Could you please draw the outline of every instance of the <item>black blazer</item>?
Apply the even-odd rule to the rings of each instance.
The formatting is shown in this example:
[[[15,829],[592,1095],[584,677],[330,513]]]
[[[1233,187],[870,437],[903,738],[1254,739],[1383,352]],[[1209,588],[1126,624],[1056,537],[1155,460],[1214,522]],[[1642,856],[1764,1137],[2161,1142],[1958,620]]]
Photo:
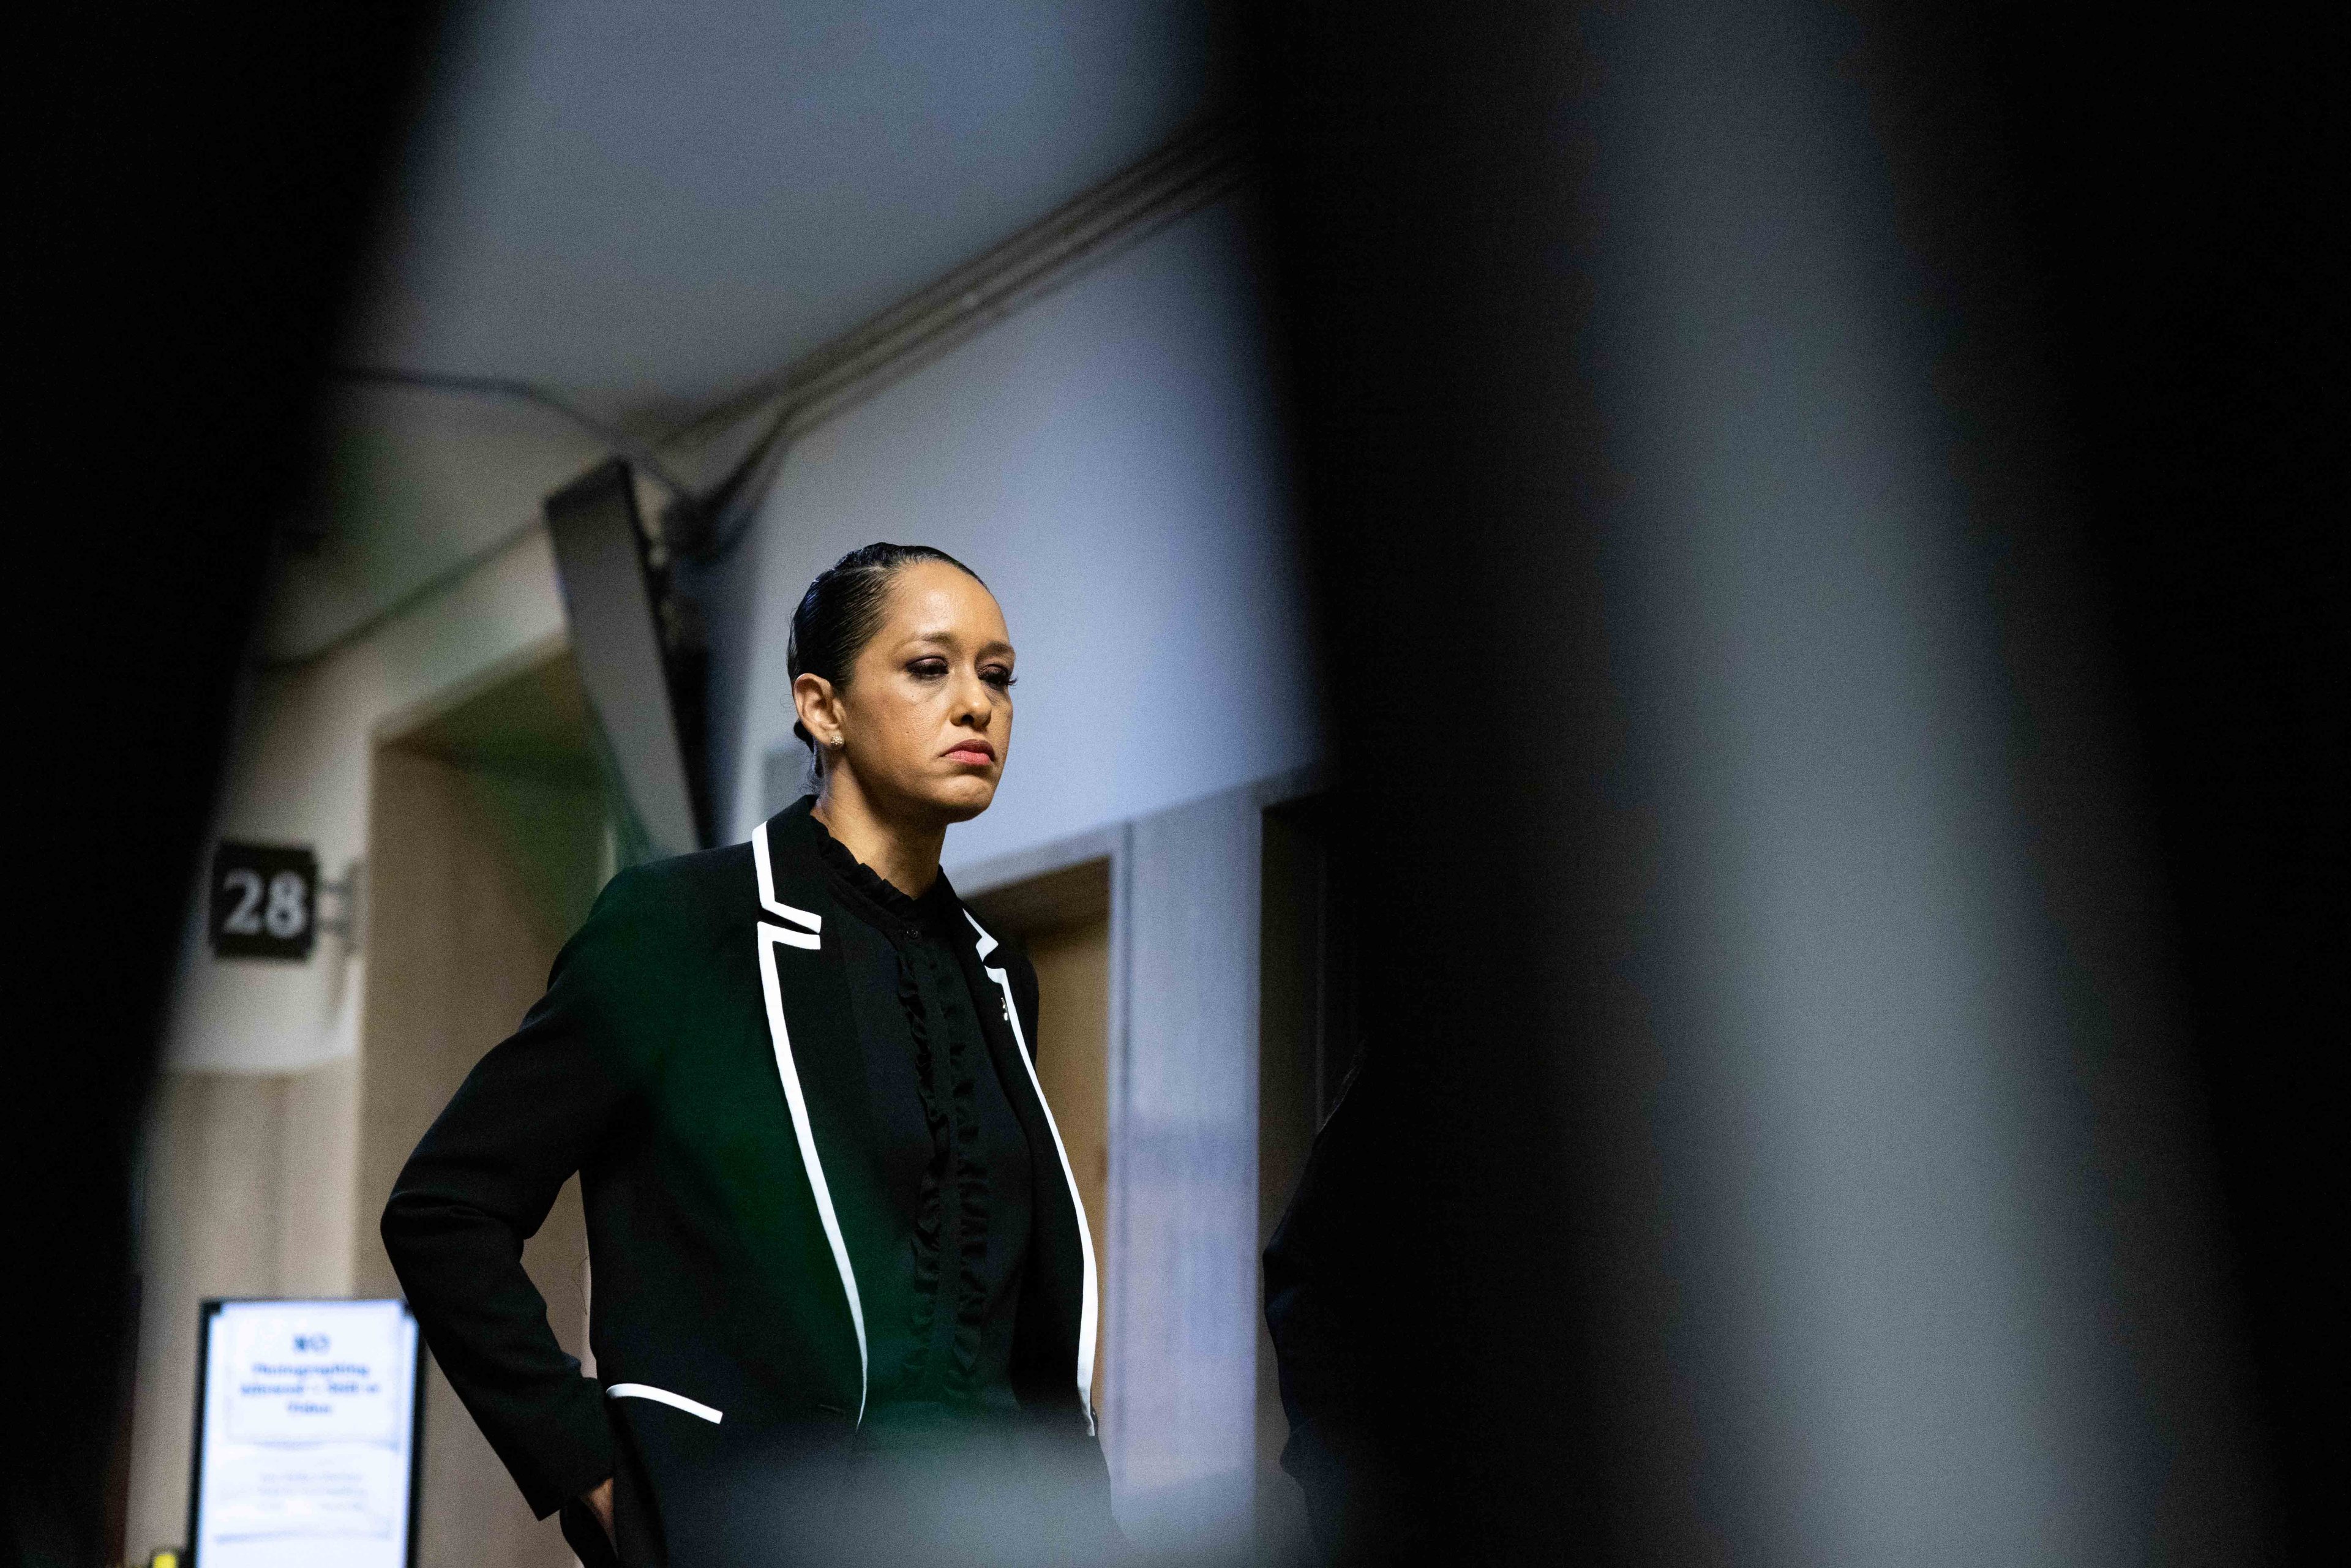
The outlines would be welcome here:
[[[826,938],[848,915],[831,898],[805,799],[759,827],[749,843],[651,863],[616,875],[554,965],[547,992],[515,1033],[479,1062],[402,1171],[381,1220],[382,1238],[434,1357],[540,1518],[612,1476],[623,1562],[726,1561],[715,1521],[756,1513],[768,1561],[779,1560],[778,1521],[820,1494],[862,1419],[868,1372],[857,1259],[879,1260],[841,1217],[878,1211],[864,1067],[838,944]],[[1002,947],[965,911],[972,943],[959,951],[974,997],[1003,998],[979,1009],[991,1058],[1031,1150],[1034,1212],[1011,1364],[1024,1441],[1102,1474],[1089,1400],[1099,1308],[1096,1266],[1076,1186],[1030,1059],[1039,988],[1027,959]],[[599,1375],[590,1380],[559,1346],[518,1256],[572,1172],[580,1174],[593,1273],[590,1335]],[[789,1474],[806,1492],[796,1504],[758,1491]],[[584,1520],[567,1513],[565,1533],[580,1545]],[[862,1183],[874,1201],[846,1201]]]

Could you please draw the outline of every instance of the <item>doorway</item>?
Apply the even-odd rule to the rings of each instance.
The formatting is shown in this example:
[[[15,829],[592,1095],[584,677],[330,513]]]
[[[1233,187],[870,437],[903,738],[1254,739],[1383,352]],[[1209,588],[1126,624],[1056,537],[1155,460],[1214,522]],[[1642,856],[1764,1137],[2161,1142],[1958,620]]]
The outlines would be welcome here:
[[[369,973],[362,1016],[358,1165],[361,1210],[355,1285],[360,1296],[400,1293],[373,1223],[405,1159],[477,1060],[513,1030],[543,989],[557,951],[581,923],[611,870],[610,837],[583,690],[568,646],[507,671],[438,710],[379,737],[373,751],[370,833]],[[568,1568],[574,1561],[554,1521],[537,1521],[437,1366],[428,1371],[417,1561],[422,1568]],[[522,1256],[564,1350],[586,1360],[585,1230],[575,1177]]]
[[[1320,794],[1270,807],[1264,811],[1261,844],[1258,1160],[1259,1256],[1286,1213],[1319,1129],[1343,1096],[1357,1057],[1353,927],[1332,874],[1330,798]],[[1311,1562],[1312,1547],[1301,1490],[1279,1464],[1290,1427],[1280,1397],[1276,1355],[1260,1310],[1258,1315],[1256,1531],[1259,1562],[1276,1563]]]
[[[1035,1038],[1030,1042],[1040,1083],[1058,1126],[1083,1207],[1104,1297],[1113,1276],[1108,1250],[1111,934],[1111,862],[1092,860],[990,890],[967,901],[993,936],[1022,945],[1036,968],[1040,989]],[[1106,1333],[1100,1335],[1090,1397],[1097,1411],[1102,1409],[1110,1348]],[[1105,1300],[1100,1321],[1111,1322]]]

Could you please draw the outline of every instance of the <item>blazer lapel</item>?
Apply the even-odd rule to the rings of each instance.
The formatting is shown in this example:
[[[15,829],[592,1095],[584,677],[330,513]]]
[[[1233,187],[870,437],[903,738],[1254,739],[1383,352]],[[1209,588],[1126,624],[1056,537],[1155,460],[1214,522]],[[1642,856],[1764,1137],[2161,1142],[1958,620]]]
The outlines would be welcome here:
[[[871,1122],[866,1081],[841,953],[838,922],[847,917],[832,898],[815,854],[804,800],[756,829],[753,842],[758,905],[745,911],[747,934],[757,942],[763,1009],[781,1089],[855,1333],[861,1370],[860,1420],[871,1378],[864,1310],[842,1221],[846,1184],[871,1180],[865,1153]]]

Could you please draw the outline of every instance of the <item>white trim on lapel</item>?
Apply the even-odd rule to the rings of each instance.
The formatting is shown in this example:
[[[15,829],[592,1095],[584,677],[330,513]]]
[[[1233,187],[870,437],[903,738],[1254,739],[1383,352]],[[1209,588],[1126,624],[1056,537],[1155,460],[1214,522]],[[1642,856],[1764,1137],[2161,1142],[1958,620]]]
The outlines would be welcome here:
[[[775,894],[767,822],[761,822],[754,831],[752,842],[759,898],[763,907],[775,915],[803,927],[810,934],[820,934],[822,922],[820,915],[781,903]],[[819,945],[815,939],[799,941],[796,933],[786,936],[794,945],[813,949]]]
[[[986,967],[986,960],[998,945],[967,909],[965,917],[977,935],[977,951],[986,975],[998,986],[1003,997],[1006,1016],[1014,1034],[1018,1052],[1048,1126],[1069,1191],[1077,1225],[1082,1261],[1081,1307],[1078,1351],[1077,1388],[1088,1419],[1090,1435],[1095,1434],[1095,1415],[1091,1399],[1099,1313],[1097,1270],[1087,1215],[1062,1139],[1037,1075],[1008,981],[1007,969]]]
[[[760,974],[766,1013],[778,1070],[799,1147],[822,1228],[831,1250],[852,1320],[860,1356],[861,1389],[857,1421],[861,1427],[870,1385],[869,1354],[861,1298],[851,1260],[816,1144],[802,1087],[796,1069],[784,1012],[776,950],[778,943],[813,950],[821,946],[819,936],[762,922],[757,923]],[[753,836],[755,857],[760,874],[763,904],[793,915],[815,927],[820,917],[778,904],[772,897],[765,824],[761,824]]]

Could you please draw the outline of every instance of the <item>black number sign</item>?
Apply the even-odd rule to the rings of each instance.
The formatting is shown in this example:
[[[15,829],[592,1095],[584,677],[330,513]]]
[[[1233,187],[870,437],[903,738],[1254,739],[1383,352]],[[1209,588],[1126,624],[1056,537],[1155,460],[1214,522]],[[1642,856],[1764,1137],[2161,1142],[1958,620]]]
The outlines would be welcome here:
[[[217,846],[213,862],[210,894],[210,932],[213,949],[217,956],[303,960],[309,956],[317,933],[318,862],[309,848],[255,845],[223,841]]]

